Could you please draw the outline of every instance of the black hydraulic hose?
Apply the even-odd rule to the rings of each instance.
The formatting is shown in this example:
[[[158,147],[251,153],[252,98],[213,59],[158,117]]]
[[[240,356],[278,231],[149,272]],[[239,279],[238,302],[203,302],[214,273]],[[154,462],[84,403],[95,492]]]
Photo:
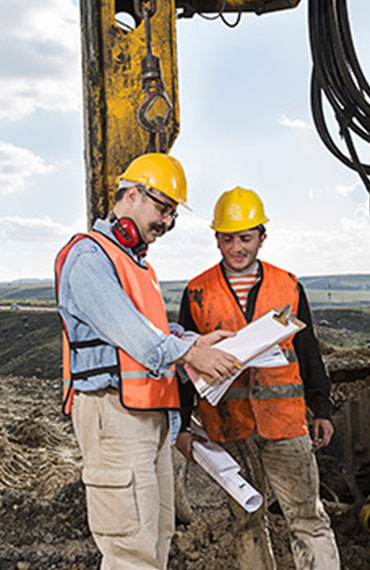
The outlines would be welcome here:
[[[370,183],[368,176],[370,173],[370,165],[366,165],[360,162],[351,137],[350,133],[348,129],[344,130],[343,135],[350,155],[350,159],[344,155],[335,144],[327,128],[322,107],[321,91],[318,83],[313,74],[311,86],[311,97],[314,122],[317,130],[324,143],[331,152],[348,167],[356,171],[359,175],[366,189],[370,194]]]
[[[358,173],[365,186],[366,190],[370,193],[370,165],[364,163],[359,159],[354,140],[354,135],[365,141],[370,143],[370,86],[362,71],[355,51],[350,28],[347,4],[347,0],[308,0],[309,33],[313,65],[311,85],[311,103],[313,119],[319,135],[325,145],[333,155],[337,157],[341,162]],[[323,95],[332,108],[336,119],[339,125],[339,134],[345,142],[348,152],[348,156],[342,152],[333,139],[328,129],[323,107]]]
[[[349,98],[370,116],[370,107],[365,100],[353,81],[351,74],[352,70],[344,49],[344,43],[341,36],[337,13],[333,10],[328,9],[328,14],[329,36],[332,42],[332,45],[326,46],[331,50],[331,54],[335,57],[335,63],[339,72],[339,76],[342,80],[346,88],[346,93],[343,93],[344,97],[344,101]]]
[[[360,88],[363,89],[370,97],[370,87],[368,82],[362,71],[358,61],[351,35],[348,17],[348,13],[346,7],[346,3],[340,2],[338,6],[338,19],[341,31],[341,37],[343,38],[346,51],[346,55],[352,69],[358,82]]]

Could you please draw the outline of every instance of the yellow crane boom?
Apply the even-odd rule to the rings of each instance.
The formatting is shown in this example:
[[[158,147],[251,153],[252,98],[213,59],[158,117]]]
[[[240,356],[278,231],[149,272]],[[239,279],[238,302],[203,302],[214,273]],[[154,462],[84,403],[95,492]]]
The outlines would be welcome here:
[[[171,148],[179,131],[179,116],[175,18],[177,9],[180,17],[190,17],[199,12],[235,12],[254,11],[258,13],[297,6],[299,0],[80,0],[81,16],[86,178],[87,203],[89,226],[97,216],[105,216],[112,206],[116,178],[134,158],[148,151],[159,150],[166,152]],[[134,24],[131,29],[118,23],[120,13],[131,14]]]

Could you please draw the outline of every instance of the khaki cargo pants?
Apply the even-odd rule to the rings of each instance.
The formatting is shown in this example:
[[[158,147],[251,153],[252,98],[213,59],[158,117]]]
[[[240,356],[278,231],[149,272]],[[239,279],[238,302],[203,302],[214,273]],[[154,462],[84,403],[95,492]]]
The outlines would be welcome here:
[[[306,435],[284,440],[267,440],[256,434],[244,440],[224,443],[221,445],[230,453],[242,467],[241,474],[264,495],[266,491],[266,475],[283,512],[291,533],[291,546],[297,570],[340,570],[339,556],[333,532],[330,526],[330,521],[319,498],[319,475],[310,437]],[[276,570],[276,563],[273,554],[267,524],[267,511],[266,504],[253,514],[249,514],[230,498],[230,506],[236,518],[237,543],[237,557],[240,570]]]
[[[72,412],[74,428],[83,457],[83,478],[86,488],[88,523],[96,544],[103,555],[101,570],[162,570],[166,568],[171,538],[173,534],[175,517],[174,506],[173,477],[167,416],[166,412],[130,412],[124,409],[119,402],[117,390],[108,389],[86,393],[80,392],[75,395]]]

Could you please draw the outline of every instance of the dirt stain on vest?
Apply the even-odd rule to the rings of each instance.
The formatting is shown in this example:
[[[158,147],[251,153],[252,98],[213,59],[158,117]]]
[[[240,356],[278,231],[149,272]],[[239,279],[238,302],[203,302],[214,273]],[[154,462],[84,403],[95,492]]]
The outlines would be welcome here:
[[[228,440],[232,440],[235,435],[235,427],[231,413],[226,401],[221,401],[217,407],[217,411],[220,417],[220,422],[221,432],[224,439]]]
[[[203,308],[203,301],[204,293],[203,289],[189,289],[188,293],[189,295],[189,299],[190,303],[195,303],[200,307],[198,308]]]

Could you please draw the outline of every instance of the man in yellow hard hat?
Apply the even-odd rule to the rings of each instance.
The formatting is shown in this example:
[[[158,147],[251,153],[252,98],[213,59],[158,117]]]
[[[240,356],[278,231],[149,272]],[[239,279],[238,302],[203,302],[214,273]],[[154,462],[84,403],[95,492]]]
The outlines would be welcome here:
[[[232,374],[235,369],[236,358],[208,346],[231,333],[219,331],[205,337],[179,338],[170,333],[164,305],[155,273],[144,257],[148,246],[173,227],[177,214],[177,204],[186,205],[186,180],[181,164],[174,158],[162,153],[150,153],[135,159],[119,178],[114,207],[106,219],[97,219],[91,232],[75,235],[58,254],[56,262],[56,278],[58,306],[64,329],[63,377],[64,381],[63,407],[66,414],[71,412],[75,431],[83,457],[83,480],[86,486],[88,522],[95,541],[103,556],[101,568],[105,570],[162,570],[166,568],[170,542],[174,529],[174,508],[170,440],[175,441],[180,426],[179,399],[174,363],[189,362],[196,369],[214,380]]]
[[[297,570],[338,570],[340,566],[338,551],[328,517],[319,498],[319,483],[318,470],[313,451],[328,445],[332,436],[330,385],[324,369],[317,341],[314,335],[309,308],[304,291],[293,274],[258,259],[259,251],[266,238],[265,222],[268,222],[261,199],[254,191],[238,187],[222,194],[215,206],[212,227],[222,258],[221,262],[190,281],[183,295],[180,312],[180,324],[203,335],[219,328],[236,331],[273,309],[290,305],[301,320],[306,324],[306,328],[280,344],[288,361],[288,365],[269,368],[248,368],[238,376],[217,406],[213,407],[205,400],[200,400],[196,405],[209,439],[220,443],[240,464],[245,477],[266,497],[266,477],[284,514],[291,533],[291,546]],[[275,570],[276,566],[268,533],[266,504],[254,514],[249,514],[230,498],[231,509],[236,517],[237,557],[240,570]],[[194,388],[190,381],[181,385],[183,423],[176,445],[190,461],[193,436],[189,430],[190,417],[194,404]],[[313,442],[310,438],[306,418],[306,401],[313,413]]]

